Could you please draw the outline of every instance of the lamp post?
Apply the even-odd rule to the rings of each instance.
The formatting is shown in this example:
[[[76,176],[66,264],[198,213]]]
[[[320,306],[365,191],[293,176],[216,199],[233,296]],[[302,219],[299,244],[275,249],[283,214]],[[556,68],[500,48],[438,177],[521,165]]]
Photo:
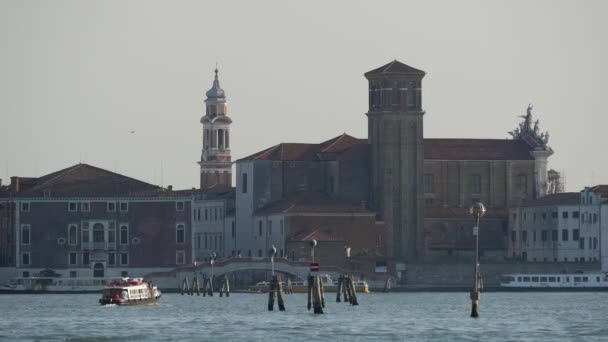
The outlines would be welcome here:
[[[211,271],[211,281],[213,281],[213,267],[215,259],[217,255],[214,251],[213,253],[212,251],[210,259]]]
[[[311,251],[312,263],[316,262],[315,261],[314,258],[314,248],[316,247],[317,243],[317,241],[313,239],[313,240],[310,241]]]
[[[475,260],[474,270],[475,274],[475,282],[474,289],[471,291],[470,296],[472,302],[472,306],[471,317],[478,317],[478,309],[480,296],[481,284],[481,279],[479,267],[479,230],[480,218],[485,214],[486,210],[483,204],[479,202],[477,202],[470,207],[469,212],[475,219],[476,225],[473,229],[473,233],[476,237]]]
[[[272,276],[276,275],[275,274],[274,265],[274,257],[276,256],[277,252],[277,250],[275,246],[273,244],[272,247],[270,250],[271,260]]]

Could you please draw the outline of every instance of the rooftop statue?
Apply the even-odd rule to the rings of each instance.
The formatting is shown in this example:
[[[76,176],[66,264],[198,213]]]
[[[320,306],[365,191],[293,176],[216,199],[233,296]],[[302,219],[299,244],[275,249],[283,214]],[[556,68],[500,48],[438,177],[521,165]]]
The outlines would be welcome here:
[[[514,130],[508,133],[512,136],[514,140],[523,140],[533,147],[543,149],[548,149],[549,132],[540,133],[540,124],[539,120],[533,121],[532,113],[533,105],[529,104],[526,110],[526,115],[518,117],[523,118],[523,121],[519,123],[518,127]]]

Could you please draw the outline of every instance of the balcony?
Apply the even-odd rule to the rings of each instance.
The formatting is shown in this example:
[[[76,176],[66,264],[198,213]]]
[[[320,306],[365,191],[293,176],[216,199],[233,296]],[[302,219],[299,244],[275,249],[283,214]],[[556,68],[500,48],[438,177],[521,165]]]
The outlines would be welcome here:
[[[108,250],[112,249],[112,250],[116,249],[116,243],[114,242],[82,242],[80,247],[84,250]]]

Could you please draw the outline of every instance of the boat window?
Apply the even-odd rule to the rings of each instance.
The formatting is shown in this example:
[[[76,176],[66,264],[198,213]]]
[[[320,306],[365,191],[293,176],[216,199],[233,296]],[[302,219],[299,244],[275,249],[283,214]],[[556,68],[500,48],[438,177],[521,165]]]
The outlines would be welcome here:
[[[600,276],[596,277],[596,282],[600,282],[600,277],[598,277]]]
[[[568,277],[566,277],[566,282],[570,282],[570,278]]]
[[[531,280],[533,282],[538,282],[539,281],[539,277],[532,277]]]
[[[512,276],[502,276],[501,278],[501,282],[507,284],[515,281],[515,278]]]
[[[522,281],[522,277],[518,276],[517,279],[518,282],[521,282]]]
[[[581,281],[581,277],[574,277],[574,282],[580,282]]]
[[[588,277],[582,277],[582,281],[584,282],[588,282]]]
[[[548,281],[551,282],[556,282],[556,278],[554,277],[548,277]]]
[[[547,277],[540,277],[540,281],[543,282],[547,282]]]
[[[523,277],[523,282],[530,282],[530,277]]]

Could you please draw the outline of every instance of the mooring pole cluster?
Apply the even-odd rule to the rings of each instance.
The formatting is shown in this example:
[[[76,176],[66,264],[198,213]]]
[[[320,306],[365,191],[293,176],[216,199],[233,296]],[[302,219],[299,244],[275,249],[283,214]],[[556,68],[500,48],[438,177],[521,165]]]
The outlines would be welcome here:
[[[192,287],[190,287],[187,276],[184,276],[181,286],[181,294],[183,295],[188,294],[193,296],[195,292],[200,297],[201,291],[204,297],[208,295],[213,297],[214,287],[214,283],[213,266],[217,255],[215,252],[210,255],[211,274],[210,277],[205,276],[203,279],[202,292],[201,290],[200,281],[198,276],[194,275],[192,282]],[[220,297],[223,297],[223,293],[229,298],[230,287],[228,279],[226,275],[222,275],[220,282]],[[197,267],[197,262],[194,262],[194,266]]]
[[[279,311],[285,311],[285,307],[283,297],[283,290],[280,276],[276,276],[274,268],[274,257],[276,256],[277,250],[275,246],[273,245],[270,251],[271,266],[272,272],[271,280],[269,286],[269,290],[268,311],[273,311],[274,307],[275,297],[276,295]]]
[[[478,202],[470,207],[469,212],[475,219],[476,226],[473,229],[473,233],[476,237],[475,259],[474,270],[474,281],[475,279],[474,289],[470,293],[470,298],[472,302],[472,306],[471,317],[478,317],[478,313],[480,296],[480,291],[482,290],[480,270],[479,257],[479,232],[480,218],[485,214],[486,210],[483,204]]]

